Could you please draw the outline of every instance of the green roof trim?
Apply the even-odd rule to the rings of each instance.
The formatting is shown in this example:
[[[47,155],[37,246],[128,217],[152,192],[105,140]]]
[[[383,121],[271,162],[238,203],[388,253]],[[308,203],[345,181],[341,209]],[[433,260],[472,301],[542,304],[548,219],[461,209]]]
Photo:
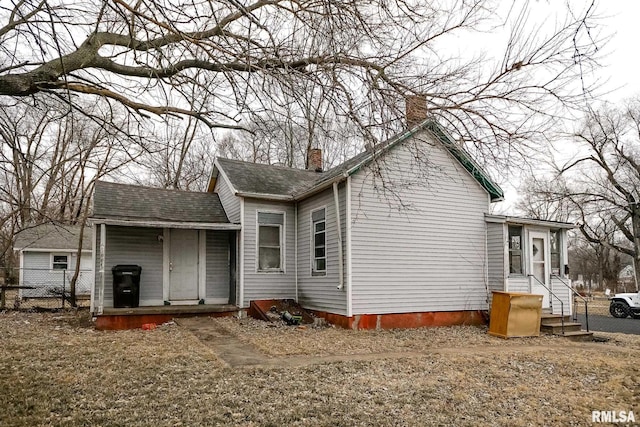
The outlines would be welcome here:
[[[473,160],[468,152],[458,144],[454,142],[436,122],[430,120],[422,124],[421,127],[427,129],[433,133],[437,138],[462,165],[479,183],[490,195],[493,202],[504,199],[504,192],[498,185],[491,180],[486,172]]]

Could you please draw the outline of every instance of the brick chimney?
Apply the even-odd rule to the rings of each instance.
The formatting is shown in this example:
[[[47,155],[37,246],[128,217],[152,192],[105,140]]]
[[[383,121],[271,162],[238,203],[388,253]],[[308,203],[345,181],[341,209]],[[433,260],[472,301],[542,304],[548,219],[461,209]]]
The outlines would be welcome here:
[[[312,170],[316,172],[323,172],[322,163],[322,150],[318,148],[310,148],[308,153],[307,166],[307,170]]]
[[[423,122],[427,119],[427,103],[425,95],[407,95],[405,98],[405,110],[407,127],[410,129],[418,125]]]

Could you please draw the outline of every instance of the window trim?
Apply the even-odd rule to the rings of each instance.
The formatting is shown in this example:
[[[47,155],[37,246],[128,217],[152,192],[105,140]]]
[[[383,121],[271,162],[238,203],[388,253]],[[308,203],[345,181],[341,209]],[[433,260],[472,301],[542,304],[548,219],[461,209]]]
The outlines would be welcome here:
[[[55,271],[60,271],[69,270],[70,264],[70,258],[69,253],[56,253],[52,252],[50,255],[50,270]],[[54,260],[56,256],[62,256],[66,257],[66,268],[55,268],[54,266],[57,264],[63,264],[61,263],[55,263]]]
[[[255,242],[255,272],[263,274],[282,274],[286,273],[286,223],[286,211],[262,209],[256,209],[255,222],[255,233],[256,237]],[[260,269],[259,257],[260,251],[260,236],[259,229],[260,225],[279,227],[280,245],[280,267],[278,268]],[[281,214],[283,217],[283,224],[260,224],[259,220],[259,216],[261,213],[268,214]]]
[[[322,205],[311,210],[309,214],[310,224],[310,273],[311,277],[323,277],[327,275],[328,254],[327,249],[328,249],[327,240],[327,205]],[[324,220],[325,226],[324,233],[325,237],[324,240],[325,254],[324,258],[325,262],[325,270],[315,270],[315,263],[316,259],[322,259],[315,257],[315,224],[313,220],[313,214],[324,209]]]

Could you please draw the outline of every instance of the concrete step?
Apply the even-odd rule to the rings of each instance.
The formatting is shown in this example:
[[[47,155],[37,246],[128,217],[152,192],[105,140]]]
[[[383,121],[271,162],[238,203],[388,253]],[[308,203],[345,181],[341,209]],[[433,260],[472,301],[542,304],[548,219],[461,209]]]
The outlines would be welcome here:
[[[553,314],[547,311],[543,311],[541,314],[541,326],[540,330],[545,333],[562,336],[573,341],[593,341],[593,332],[582,331],[582,324],[575,322],[573,322],[570,314],[563,316],[559,314]],[[564,319],[564,334],[562,331],[562,322]]]
[[[594,340],[593,336],[593,332],[589,332],[580,330],[582,331],[577,331],[565,332],[563,336],[573,341],[592,341]]]
[[[556,322],[554,321],[560,322],[563,316],[558,314],[545,313],[541,313],[541,320],[543,323],[547,321]],[[564,318],[565,321],[570,321],[571,319],[571,315],[565,315]]]
[[[542,323],[540,329],[543,332],[554,334],[562,334],[563,329],[563,325],[560,321],[556,322],[552,322]],[[581,331],[582,327],[581,323],[573,322],[564,322],[564,332],[568,332]]]

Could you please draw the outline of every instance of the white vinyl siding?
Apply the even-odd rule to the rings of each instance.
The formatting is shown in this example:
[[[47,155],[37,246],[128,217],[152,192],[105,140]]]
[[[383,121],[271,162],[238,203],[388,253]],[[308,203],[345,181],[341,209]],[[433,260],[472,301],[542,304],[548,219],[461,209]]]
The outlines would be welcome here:
[[[234,195],[226,181],[222,175],[219,175],[215,185],[214,192],[217,193],[220,199],[221,203],[230,222],[238,224],[240,223],[240,198]]]
[[[521,292],[530,293],[530,287],[529,278],[522,276],[524,277],[508,277],[508,292]]]
[[[236,238],[234,233],[211,231],[206,231],[206,299],[229,299],[230,283],[229,264],[230,260],[229,245],[229,238]]]
[[[48,291],[55,288],[61,289],[63,285],[68,292],[70,283],[75,271],[77,255],[75,251],[71,252],[57,251],[53,253],[49,252],[39,252],[26,250],[20,253],[23,258],[21,274],[21,284],[25,286],[32,286],[37,289],[24,289],[20,291],[20,297],[57,297],[57,295]],[[91,274],[93,272],[81,270],[76,283],[76,295],[85,295],[90,292]],[[56,269],[52,266],[54,254],[57,256],[65,256],[67,260],[67,269]],[[91,253],[86,252],[82,254],[82,260],[91,259]]]
[[[328,189],[298,203],[298,287],[299,301],[305,308],[345,315],[347,314],[347,292],[348,282],[342,289],[338,289],[339,281],[339,274],[338,265],[339,261],[338,242],[338,237],[333,190]],[[317,276],[312,276],[312,253],[311,212],[321,207],[325,207],[327,269],[325,275]],[[346,189],[345,184],[341,183],[338,190],[343,241],[343,263],[346,259]],[[343,268],[346,276],[347,266],[346,261]]]
[[[562,283],[560,283],[560,280],[552,277],[551,280],[551,289],[558,298],[552,297],[550,300],[551,305],[553,314],[561,314],[561,307],[563,310],[565,315],[571,314],[572,310],[572,293],[570,289]],[[569,279],[563,279],[565,283],[571,285]],[[583,303],[579,299],[578,302],[583,308]],[[563,304],[563,308],[559,301],[560,299]]]
[[[106,225],[106,249],[105,270],[104,307],[113,307],[113,278],[111,269],[116,265],[126,264],[131,265],[138,265],[142,267],[140,285],[140,304],[144,306],[144,301],[162,301],[163,297],[163,243],[159,236],[163,236],[163,230],[154,228],[110,226]],[[96,278],[96,308],[98,305],[98,301],[100,281],[99,266],[100,254],[97,253],[95,274]],[[100,225],[97,225],[98,235],[97,251],[100,247],[99,234]]]
[[[25,251],[21,253],[24,258],[23,265],[22,267],[26,270],[50,270],[51,268],[50,264],[51,256],[50,252],[29,252]]]
[[[564,307],[564,314],[568,316],[571,312],[571,291],[556,279],[552,279],[550,288],[552,291],[558,298],[551,296],[549,300],[553,310],[552,310],[554,314],[561,314],[561,305],[558,299],[562,300]],[[531,291],[530,281],[531,279],[527,277],[510,277],[508,280],[508,292],[519,292],[530,293]],[[568,279],[563,279],[568,283],[569,283]]]
[[[367,167],[352,177],[352,292],[353,314],[473,310],[488,309],[485,283],[486,253],[486,237],[484,216],[488,211],[488,196],[473,177],[437,142],[428,134],[423,132],[394,149],[377,161],[378,171]]]
[[[251,300],[295,298],[295,271],[293,267],[295,263],[295,243],[294,238],[295,232],[293,219],[295,215],[293,203],[283,202],[275,202],[244,198],[244,219],[243,223],[244,245],[243,249],[244,263],[244,289],[242,307],[247,307]],[[258,270],[257,256],[258,252],[257,243],[257,211],[263,212],[284,213],[283,236],[283,254],[282,271],[265,273]]]
[[[506,281],[505,253],[506,247],[505,225],[500,223],[487,223],[487,245],[488,267],[488,285],[490,291],[505,291]]]

